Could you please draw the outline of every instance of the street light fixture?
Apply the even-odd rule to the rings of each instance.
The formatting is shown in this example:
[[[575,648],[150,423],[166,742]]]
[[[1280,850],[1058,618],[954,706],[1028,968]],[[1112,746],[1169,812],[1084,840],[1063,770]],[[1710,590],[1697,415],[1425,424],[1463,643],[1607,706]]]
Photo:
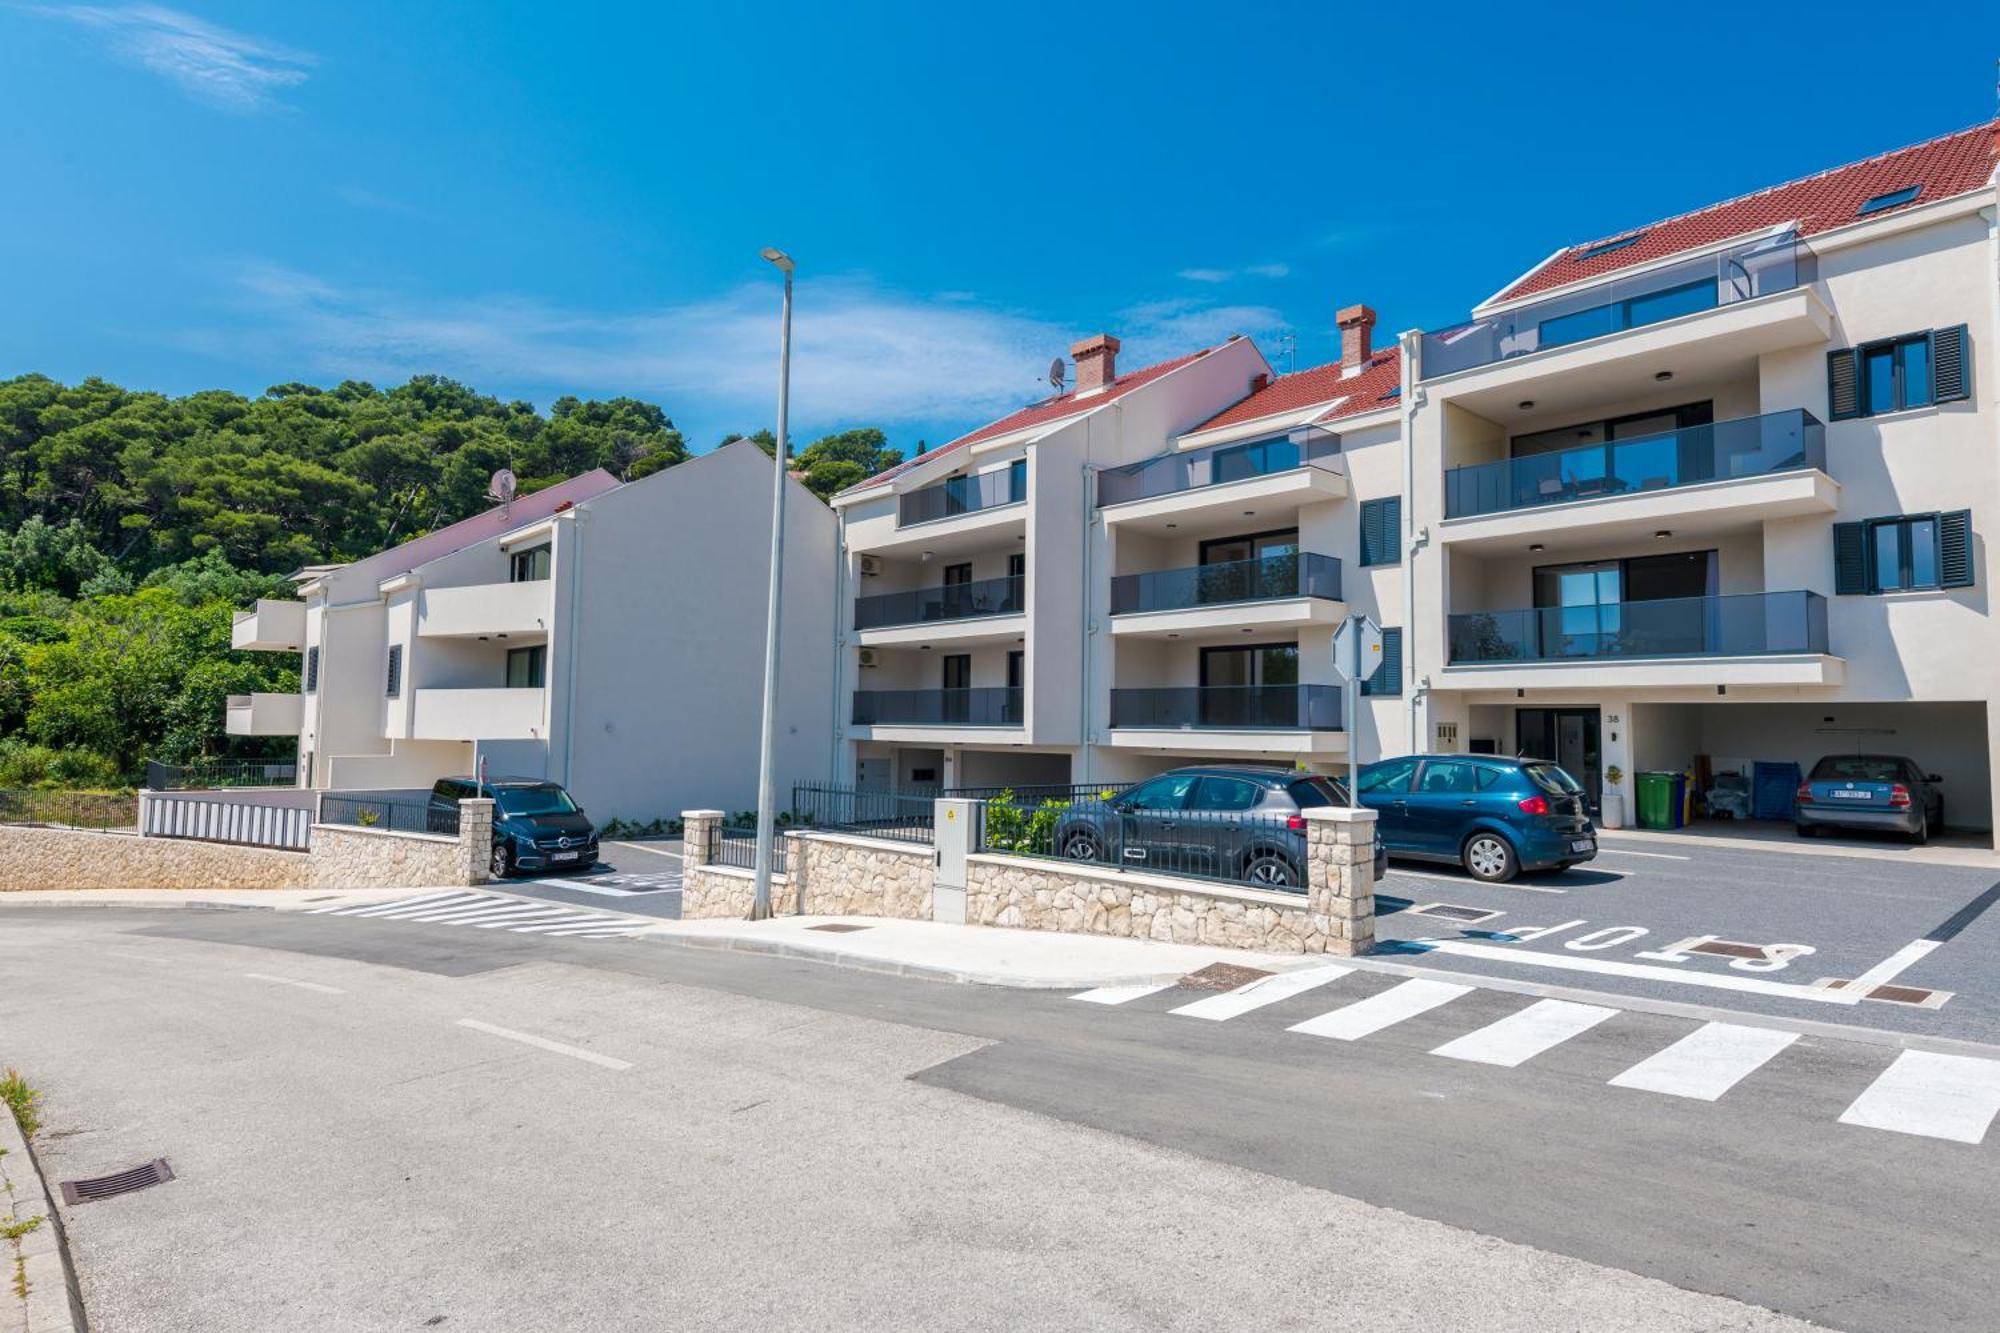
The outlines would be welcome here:
[[[774,247],[764,247],[760,256],[782,272],[784,279],[780,337],[780,369],[774,461],[773,508],[761,738],[758,817],[754,867],[754,893],[751,920],[763,920],[772,917],[771,884],[775,815],[775,733],[779,680],[785,496],[788,477],[788,406],[794,262],[788,255]]]

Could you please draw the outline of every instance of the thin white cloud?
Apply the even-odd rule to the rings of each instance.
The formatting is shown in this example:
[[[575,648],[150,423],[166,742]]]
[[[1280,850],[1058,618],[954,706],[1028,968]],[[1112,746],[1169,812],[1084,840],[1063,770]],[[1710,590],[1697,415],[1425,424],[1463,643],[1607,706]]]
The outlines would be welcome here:
[[[1212,285],[1220,284],[1245,276],[1275,279],[1287,276],[1290,272],[1289,264],[1274,262],[1249,265],[1239,268],[1195,267],[1179,270],[1177,276],[1183,280]]]
[[[180,344],[210,355],[296,368],[285,373],[393,381],[418,373],[447,373],[492,393],[629,393],[656,398],[675,412],[748,422],[767,419],[775,400],[778,301],[775,286],[751,283],[712,298],[630,312],[586,312],[512,294],[428,302],[391,288],[345,286],[280,264],[243,265],[228,276],[236,299],[225,321],[181,335]],[[1047,392],[1038,382],[1050,359],[1095,329],[1072,329],[1030,314],[964,303],[959,294],[918,296],[888,292],[857,278],[826,278],[800,287],[794,327],[793,404],[800,425],[957,423],[995,418]],[[1139,366],[1218,343],[1233,333],[1258,333],[1285,327],[1279,312],[1265,307],[1173,300],[1134,306],[1115,316],[1125,366]]]
[[[31,6],[30,11],[49,18],[71,23],[100,35],[112,57],[159,74],[194,99],[227,110],[249,113],[275,105],[278,92],[305,81],[316,58],[309,54],[211,24],[187,13],[162,6],[143,4],[122,6]]]
[[[1231,270],[1212,268],[1187,268],[1179,271],[1178,276],[1189,281],[1211,284],[1217,284],[1227,281],[1232,275]]]
[[[1267,263],[1249,266],[1245,271],[1251,275],[1275,279],[1284,278],[1290,274],[1290,266],[1284,263]]]

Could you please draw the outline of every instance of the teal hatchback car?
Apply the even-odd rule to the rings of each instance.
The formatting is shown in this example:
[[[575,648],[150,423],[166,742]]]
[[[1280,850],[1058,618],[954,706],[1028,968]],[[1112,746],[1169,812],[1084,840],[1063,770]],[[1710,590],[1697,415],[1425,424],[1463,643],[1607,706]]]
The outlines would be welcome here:
[[[1405,756],[1362,767],[1357,782],[1360,803],[1377,811],[1379,830],[1391,857],[1459,864],[1477,880],[1507,882],[1524,870],[1563,870],[1597,855],[1596,832],[1588,816],[1582,787],[1554,761],[1451,754]]]

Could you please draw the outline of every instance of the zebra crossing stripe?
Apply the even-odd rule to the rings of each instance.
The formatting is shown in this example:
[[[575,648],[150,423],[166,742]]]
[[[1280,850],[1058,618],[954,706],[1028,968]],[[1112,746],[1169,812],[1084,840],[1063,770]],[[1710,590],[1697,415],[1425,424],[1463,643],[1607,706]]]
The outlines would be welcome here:
[[[1171,988],[1176,982],[1165,983],[1101,987],[1070,996],[1072,1000],[1102,1005],[1119,1005]]]
[[[516,926],[537,922],[552,922],[557,919],[568,918],[573,914],[574,909],[548,907],[544,906],[529,914],[477,921],[470,924],[479,929],[491,929]]]
[[[1173,1014],[1215,1021],[1224,1021],[1300,994],[1349,974],[1355,969],[1344,965],[1328,964],[1263,977],[1228,992],[1198,1000],[1171,1010]]]
[[[2000,1062],[1978,1058],[1919,1051],[1905,1051],[1838,1117],[1842,1123],[1979,1145],[2000,1108]]]
[[[451,902],[470,902],[481,896],[462,893],[446,893],[420,896],[416,898],[399,900],[392,903],[334,909],[334,914],[358,917],[374,917],[407,911],[433,909]]]
[[[1611,1085],[1712,1102],[1792,1044],[1799,1033],[1710,1021],[1670,1046],[1608,1080]]]
[[[475,905],[488,901],[486,895],[469,894],[449,903],[436,902],[415,904],[395,910],[389,910],[368,914],[379,919],[394,919],[399,920],[414,919],[434,912],[451,910]]]
[[[591,926],[602,928],[626,923],[626,919],[619,917],[592,916],[585,914],[565,921],[515,926],[509,928],[515,933],[529,933],[546,934]]]
[[[1613,1008],[1556,1000],[1542,1000],[1506,1017],[1436,1048],[1430,1053],[1448,1058],[1512,1068],[1576,1036],[1618,1013]]]
[[[1294,1025],[1288,1030],[1339,1040],[1354,1041],[1441,1006],[1471,992],[1474,987],[1426,979],[1411,979],[1387,990]]]
[[[517,916],[539,910],[540,904],[509,899],[501,899],[482,904],[431,915],[417,919],[440,923],[463,924],[499,917]]]
[[[368,911],[386,910],[423,901],[435,901],[460,895],[447,891],[419,896],[415,899],[402,899],[387,903],[373,903],[363,904],[341,903],[308,909],[305,914],[332,914],[353,915]]]
[[[395,919],[423,922],[446,921],[470,914],[478,913],[513,904],[516,900],[488,896],[477,901],[458,904],[442,909],[421,911],[400,916]]]

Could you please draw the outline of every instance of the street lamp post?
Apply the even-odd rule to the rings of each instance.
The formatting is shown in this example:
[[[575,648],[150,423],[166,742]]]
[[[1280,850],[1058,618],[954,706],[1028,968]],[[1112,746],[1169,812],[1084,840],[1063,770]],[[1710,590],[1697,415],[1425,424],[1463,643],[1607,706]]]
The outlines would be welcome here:
[[[785,498],[788,475],[788,407],[794,262],[776,247],[764,247],[760,257],[780,269],[784,281],[780,339],[780,369],[775,446],[772,527],[764,675],[757,832],[754,869],[753,921],[772,917],[770,892],[775,828],[775,740],[779,679]]]

